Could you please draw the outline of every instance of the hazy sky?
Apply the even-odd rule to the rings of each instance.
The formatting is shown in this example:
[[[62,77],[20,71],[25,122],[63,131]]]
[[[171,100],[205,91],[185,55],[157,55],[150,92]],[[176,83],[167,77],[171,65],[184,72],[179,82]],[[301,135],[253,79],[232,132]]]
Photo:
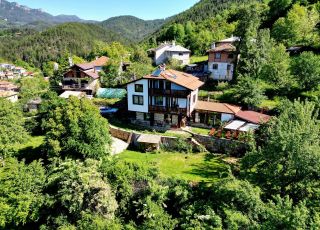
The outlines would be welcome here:
[[[15,0],[17,2],[22,5],[25,5],[31,8],[40,8],[49,13],[55,15],[61,14],[76,15],[83,19],[99,20],[99,21],[107,19],[114,16],[125,15],[132,15],[144,19],[159,19],[169,17],[181,12],[189,8],[200,0]],[[8,0],[13,2],[14,0]]]

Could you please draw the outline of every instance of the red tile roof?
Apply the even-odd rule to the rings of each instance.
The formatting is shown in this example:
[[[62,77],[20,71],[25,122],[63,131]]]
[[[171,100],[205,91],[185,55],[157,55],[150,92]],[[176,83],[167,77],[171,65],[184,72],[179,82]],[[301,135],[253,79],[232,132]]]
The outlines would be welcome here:
[[[241,107],[236,106],[225,103],[221,103],[204,101],[198,101],[195,107],[196,110],[200,110],[205,111],[223,113],[230,114],[234,114],[238,113],[241,109]]]
[[[100,77],[98,73],[99,72],[95,72],[91,70],[87,71],[84,71],[85,74],[94,79],[96,79],[100,78]]]
[[[82,64],[76,64],[74,65],[80,68],[80,69],[85,70],[93,69],[95,66],[90,63],[84,63]]]
[[[208,50],[207,52],[221,52],[223,51],[228,52],[232,52],[236,51],[236,47],[231,44],[228,43],[220,45],[213,49]]]
[[[239,111],[236,115],[238,118],[252,123],[257,124],[268,122],[271,118],[271,116],[264,114],[253,111]]]
[[[89,63],[96,67],[98,66],[102,66],[106,65],[106,64],[109,60],[109,58],[105,56],[100,56],[102,57],[98,58],[95,60]]]
[[[160,76],[154,76],[151,74],[143,77],[143,78],[148,79],[162,79],[167,80],[171,82],[184,87],[191,90],[195,90],[202,86],[205,83],[201,81],[198,78],[186,73],[174,70],[164,70],[158,75]]]

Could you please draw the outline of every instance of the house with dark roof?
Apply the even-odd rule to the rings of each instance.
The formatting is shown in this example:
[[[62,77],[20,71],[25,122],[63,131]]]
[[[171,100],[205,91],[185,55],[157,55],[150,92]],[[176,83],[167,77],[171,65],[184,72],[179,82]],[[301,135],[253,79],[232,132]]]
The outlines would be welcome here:
[[[207,51],[208,55],[208,70],[210,73],[210,78],[214,79],[215,80],[220,80],[229,81],[233,79],[234,68],[238,58],[237,55],[236,48],[233,44],[241,40],[237,37],[232,37],[212,44],[211,49]]]
[[[99,79],[100,77],[98,71],[95,70],[95,66],[93,64],[89,63],[86,63],[82,64],[76,64],[74,65],[64,74],[62,84],[62,89],[65,91],[79,91],[84,92],[88,95],[93,95],[96,91],[99,85]]]
[[[186,65],[190,63],[190,57],[191,51],[179,45],[178,45],[173,41],[172,43],[168,43],[166,42],[160,45],[159,47],[148,50],[149,54],[153,59],[154,64],[157,65],[163,64],[172,59],[178,60],[181,64],[182,65]]]
[[[127,84],[127,90],[128,110],[134,113],[135,121],[152,126],[165,126],[167,125],[179,127],[184,126],[188,117],[189,119],[194,111],[198,100],[198,90],[204,83],[197,78],[189,74],[183,72],[172,70],[166,70],[165,66],[161,66],[151,74],[145,76],[140,79],[133,81]]]

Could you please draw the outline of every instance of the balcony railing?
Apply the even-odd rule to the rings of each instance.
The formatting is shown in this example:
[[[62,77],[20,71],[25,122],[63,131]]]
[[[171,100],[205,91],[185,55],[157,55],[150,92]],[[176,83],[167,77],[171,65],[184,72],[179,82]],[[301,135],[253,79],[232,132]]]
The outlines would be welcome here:
[[[66,84],[68,85],[63,85],[62,88],[65,89],[88,89],[89,85],[90,84]]]
[[[185,114],[187,113],[187,109],[186,108],[170,107],[163,106],[149,105],[149,112],[158,113],[172,113],[181,114],[179,113]]]
[[[180,97],[185,98],[190,94],[189,91],[185,90],[172,90],[160,89],[156,89],[152,88],[150,89],[149,90],[149,95],[152,96],[167,96]]]

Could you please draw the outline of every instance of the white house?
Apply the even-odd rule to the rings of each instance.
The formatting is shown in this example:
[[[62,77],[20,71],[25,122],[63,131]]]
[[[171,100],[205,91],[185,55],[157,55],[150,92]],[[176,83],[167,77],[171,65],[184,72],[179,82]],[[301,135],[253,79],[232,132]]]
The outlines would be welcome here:
[[[240,41],[240,38],[236,37],[232,37],[212,44],[211,49],[207,51],[209,55],[208,60],[208,71],[211,72],[210,77],[211,78],[215,80],[224,80],[229,81],[233,79],[234,70],[235,64],[237,60],[236,48],[233,43]]]
[[[161,67],[155,71],[155,72],[140,79],[134,81],[127,84],[127,88],[128,110],[135,113],[135,120],[152,126],[156,125],[160,126],[169,125],[180,127],[185,124],[186,118],[190,118],[198,100],[198,90],[204,83],[194,76],[181,72],[173,70],[166,70],[162,67]]]
[[[13,103],[18,101],[18,94],[17,92],[9,91],[0,91],[0,98],[4,98],[12,102],[13,102]]]
[[[175,59],[181,62],[181,65],[186,65],[190,63],[190,57],[191,51],[179,45],[175,45],[177,43],[174,42],[170,43],[165,43],[156,48],[148,50],[153,58],[153,61],[155,65],[159,65],[165,63],[169,60],[171,59]]]

